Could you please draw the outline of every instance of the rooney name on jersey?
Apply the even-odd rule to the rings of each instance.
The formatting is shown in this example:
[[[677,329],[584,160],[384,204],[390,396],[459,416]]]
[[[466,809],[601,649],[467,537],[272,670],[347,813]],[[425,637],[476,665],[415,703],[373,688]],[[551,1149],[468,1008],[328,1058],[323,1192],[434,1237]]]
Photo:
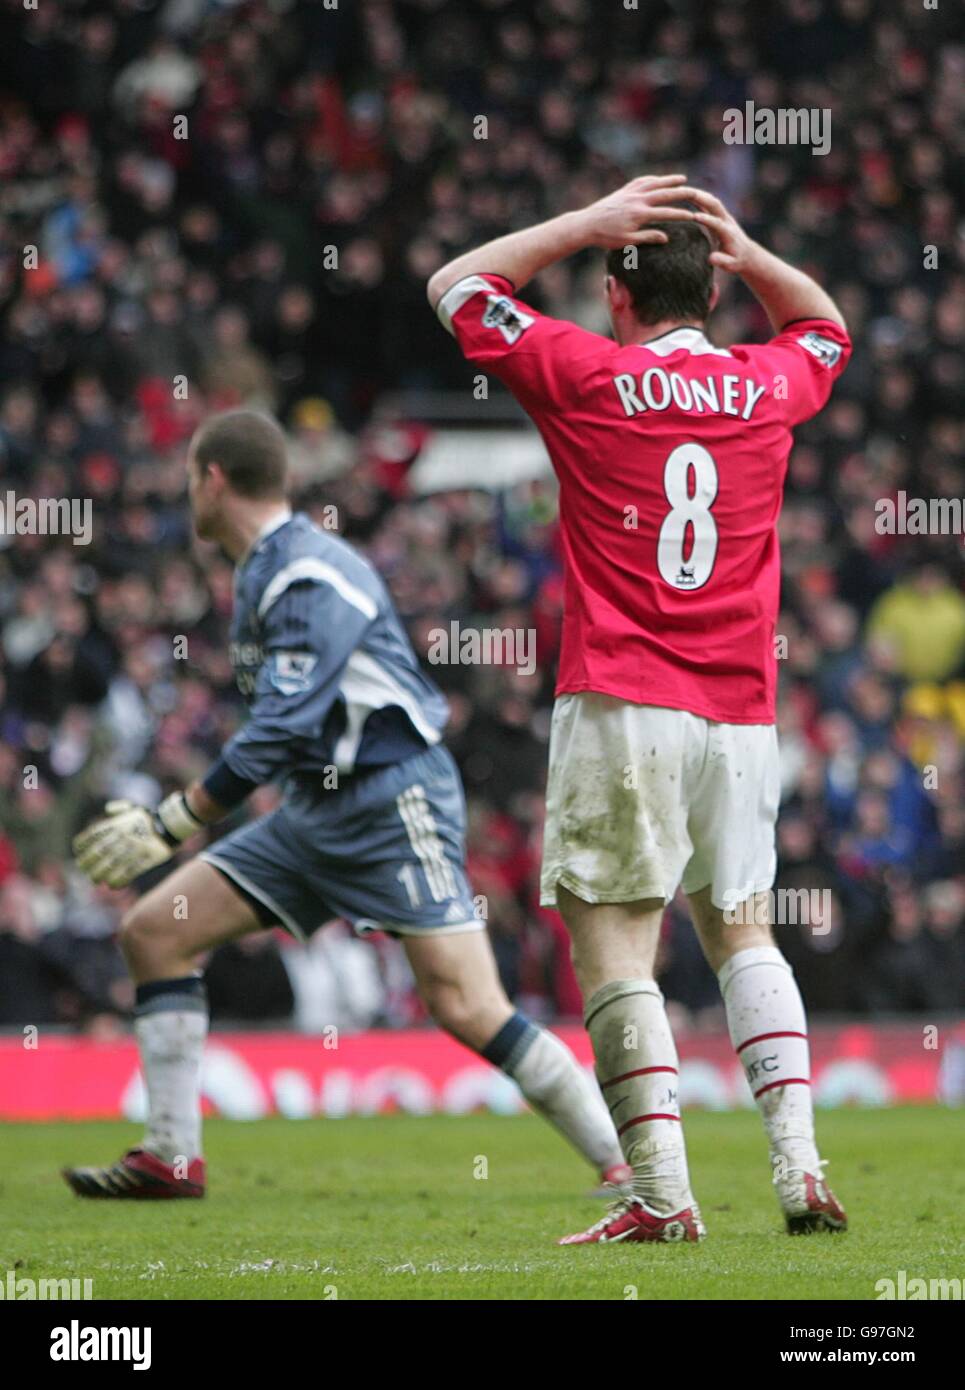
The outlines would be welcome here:
[[[649,411],[663,411],[674,405],[686,412],[724,414],[747,420],[752,416],[756,404],[766,392],[766,388],[758,385],[749,378],[727,373],[721,377],[685,378],[676,372],[668,372],[659,367],[651,367],[637,376],[625,372],[611,378],[627,417]]]

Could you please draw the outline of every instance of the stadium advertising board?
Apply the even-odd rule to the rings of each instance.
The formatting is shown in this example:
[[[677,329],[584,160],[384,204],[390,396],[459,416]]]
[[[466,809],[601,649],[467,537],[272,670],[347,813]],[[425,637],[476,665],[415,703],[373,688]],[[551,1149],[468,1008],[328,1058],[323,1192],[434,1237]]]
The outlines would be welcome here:
[[[375,1114],[398,1110],[414,1114],[488,1112],[511,1115],[525,1108],[516,1086],[501,1072],[480,1062],[442,1033],[415,1030],[390,1034],[371,1032],[322,1038],[280,1033],[218,1033],[211,1036],[205,1055],[203,1089],[206,1112],[246,1121],[277,1113],[294,1118]],[[965,1024],[949,1031],[915,1023],[893,1025],[850,1024],[812,1030],[814,1099],[819,1106],[877,1106],[961,1099]],[[19,1037],[0,1038],[0,1120],[26,1120],[114,1118],[144,1119],[144,1087],[133,1039],[103,1042],[67,1037],[40,1038],[28,1070],[21,1066],[23,1045]],[[686,1035],[680,1039],[682,1099],[685,1106],[722,1110],[751,1107],[750,1093],[725,1035]],[[589,1045],[583,1029],[572,1027],[557,1030],[584,1064],[591,1065]]]

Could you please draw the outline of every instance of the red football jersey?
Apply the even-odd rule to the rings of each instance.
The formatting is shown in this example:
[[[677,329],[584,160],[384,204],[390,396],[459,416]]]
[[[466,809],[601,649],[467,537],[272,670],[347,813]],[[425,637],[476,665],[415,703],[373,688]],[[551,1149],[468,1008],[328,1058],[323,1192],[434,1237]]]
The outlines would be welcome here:
[[[559,479],[561,532],[565,559],[565,607],[557,694],[590,690],[638,703],[682,709],[722,723],[774,723],[776,676],[775,635],[781,577],[777,524],[793,426],[820,411],[851,352],[845,330],[827,320],[794,321],[768,343],[715,348],[697,328],[679,328],[642,344],[624,345],[539,313],[516,298],[507,279],[487,275],[466,277],[443,295],[437,311],[467,357],[503,380],[539,428]]]

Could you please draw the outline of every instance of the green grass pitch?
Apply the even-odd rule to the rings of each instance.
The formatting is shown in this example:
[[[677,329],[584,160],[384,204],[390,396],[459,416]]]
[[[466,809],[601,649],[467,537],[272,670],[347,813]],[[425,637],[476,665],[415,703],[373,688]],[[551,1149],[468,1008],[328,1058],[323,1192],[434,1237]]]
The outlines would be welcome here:
[[[132,1126],[115,1123],[9,1125],[0,1134],[0,1277],[92,1278],[94,1298],[149,1299],[671,1299],[873,1299],[880,1277],[962,1278],[964,1172],[960,1163],[965,1128],[961,1111],[912,1108],[823,1112],[818,1119],[822,1149],[832,1160],[828,1176],[848,1210],[852,1228],[846,1235],[788,1238],[782,1231],[757,1114],[691,1113],[686,1120],[692,1176],[709,1234],[702,1246],[625,1246],[559,1249],[553,1239],[597,1219],[604,1204],[588,1195],[593,1176],[546,1126],[533,1117],[392,1117],[241,1123],[213,1120],[205,1127],[210,1191],[203,1201],[151,1203],[91,1202],[73,1197],[58,1175],[60,1164],[112,1161],[135,1138]]]

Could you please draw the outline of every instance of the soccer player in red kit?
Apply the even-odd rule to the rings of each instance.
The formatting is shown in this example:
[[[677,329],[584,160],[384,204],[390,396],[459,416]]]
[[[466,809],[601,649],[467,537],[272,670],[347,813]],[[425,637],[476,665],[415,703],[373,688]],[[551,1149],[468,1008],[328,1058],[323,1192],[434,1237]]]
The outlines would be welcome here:
[[[824,1182],[814,1134],[806,1019],[792,971],[773,942],[770,924],[779,784],[775,713],[775,632],[781,579],[777,526],[793,426],[819,412],[849,357],[850,344],[841,314],[821,286],[750,239],[717,198],[672,175],[641,178],[583,209],[490,242],[442,267],[428,283],[429,300],[468,358],[502,379],[538,426],[558,476],[565,580],[563,636],[550,746],[541,901],[559,907],[569,929],[599,1079],[634,1174],[633,1195],[621,1197],[602,1221],[563,1242],[700,1240],[705,1231],[691,1190],[678,1103],[678,1058],[653,968],[664,907],[682,885],[706,957],[719,978],[730,1034],[767,1130],[777,1194],[790,1232],[844,1229],[845,1213]],[[605,289],[614,340],[537,313],[516,295],[540,269],[590,246],[607,250]],[[704,329],[717,298],[714,269],[739,276],[764,306],[775,335],[766,343],[714,347]]]

